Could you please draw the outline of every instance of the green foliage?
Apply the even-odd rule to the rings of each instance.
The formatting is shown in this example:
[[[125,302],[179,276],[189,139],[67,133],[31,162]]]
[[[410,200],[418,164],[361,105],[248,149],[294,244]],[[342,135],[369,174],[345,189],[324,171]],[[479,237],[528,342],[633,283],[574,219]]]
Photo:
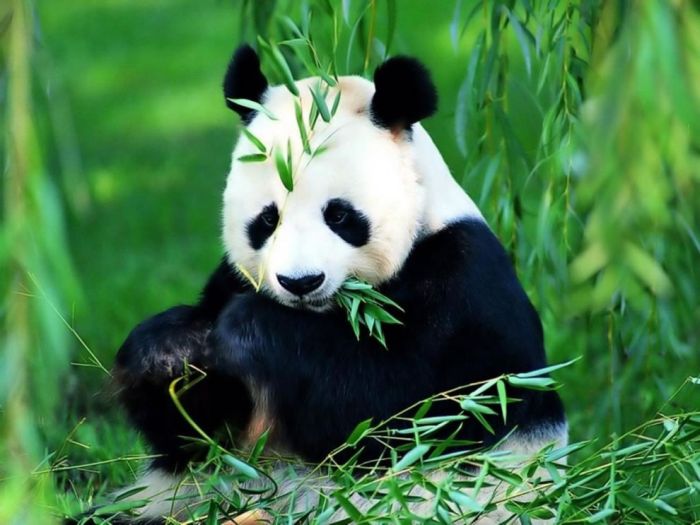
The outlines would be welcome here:
[[[514,378],[547,379],[549,388],[559,386],[545,374],[572,364],[567,363],[521,375],[506,375],[437,395],[381,422],[362,421],[343,445],[331,453],[325,463],[315,466],[295,465],[285,473],[279,469],[279,456],[265,454],[265,434],[250,451],[228,451],[192,423],[202,438],[198,442],[211,450],[205,463],[193,466],[182,485],[182,495],[191,505],[186,519],[207,524],[212,513],[231,518],[252,510],[265,511],[277,523],[304,521],[311,524],[342,523],[339,512],[348,516],[353,523],[441,523],[470,522],[488,513],[503,509],[515,515],[505,522],[512,523],[557,517],[560,523],[595,523],[611,520],[616,523],[691,523],[700,514],[700,414],[698,410],[660,415],[599,448],[588,442],[544,446],[540,451],[525,453],[510,449],[508,437],[493,449],[480,449],[476,443],[471,450],[450,437],[466,419],[475,418],[489,431],[491,420],[505,416],[505,407],[520,400],[503,395],[497,385],[515,384]],[[380,440],[386,447],[386,457],[375,463],[359,463],[356,454],[368,440]],[[149,500],[119,501],[97,511],[101,517],[141,507]],[[434,402],[458,404],[463,411],[453,416],[425,416]],[[178,389],[179,379],[171,385],[170,393],[184,417],[189,418],[178,400],[192,382]],[[576,464],[567,465],[566,457],[580,450],[593,450]],[[318,492],[318,503],[306,504],[309,492]],[[190,486],[198,487],[196,500],[183,489]],[[402,423],[399,429],[388,430],[388,424]],[[690,381],[675,393],[694,387]],[[351,459],[341,462],[337,460],[341,453]]]
[[[545,451],[511,473],[496,452],[467,454],[451,459],[430,436],[431,429],[456,423],[417,416],[390,461],[407,471],[401,476],[378,477],[356,465],[335,469],[339,490],[326,492],[311,521],[324,524],[338,507],[365,522],[415,521],[407,511],[408,489],[417,485],[435,493],[433,523],[450,523],[458,513],[473,516],[488,506],[474,496],[497,479],[511,486],[544,469],[553,481],[535,484],[535,500],[522,501],[515,489],[503,503],[520,514],[521,523],[556,511],[561,521],[599,523],[691,523],[698,520],[698,384],[691,379],[700,369],[700,207],[697,196],[700,183],[700,11],[690,0],[634,2],[527,0],[456,0],[445,7],[407,0],[239,0],[235,3],[174,1],[166,5],[127,1],[40,3],[36,27],[0,8],[0,32],[4,44],[12,30],[25,42],[40,27],[37,49],[17,59],[17,46],[3,47],[2,117],[7,129],[0,256],[10,278],[3,286],[2,411],[2,478],[24,480],[0,491],[0,521],[23,506],[28,492],[47,502],[47,473],[54,471],[61,510],[87,505],[131,477],[146,456],[107,398],[93,396],[105,376],[98,363],[109,363],[127,331],[143,317],[193,297],[220,254],[218,206],[235,125],[218,92],[223,67],[235,41],[259,42],[267,77],[280,84],[310,75],[322,77],[312,108],[296,118],[306,148],[316,120],[333,115],[336,102],[323,92],[340,74],[370,74],[388,55],[413,53],[429,64],[441,94],[440,113],[425,123],[458,180],[473,197],[509,253],[521,279],[542,316],[550,359],[556,362],[582,356],[577,364],[557,372],[575,444],[562,451]],[[465,417],[508,418],[509,389],[517,385],[553,388],[549,377],[495,377],[489,391],[460,395]],[[266,479],[262,446],[250,457],[217,450],[192,474],[208,488],[222,481],[244,483],[246,468],[231,464],[242,458]],[[253,495],[236,489],[202,508],[201,516],[266,506],[274,491]],[[247,161],[273,160],[278,153],[248,135],[256,151]],[[379,501],[371,510],[356,508],[352,494],[373,494]],[[79,300],[67,253],[74,257],[86,300]],[[431,481],[426,468],[439,461],[448,481]],[[70,342],[80,368],[63,378]],[[381,425],[365,424],[353,438],[381,434]],[[31,56],[36,77],[10,69],[10,63],[28,65]],[[463,482],[456,476],[467,465],[474,466],[477,476]],[[30,129],[30,139],[12,146],[16,129]],[[293,188],[294,163],[280,151]],[[68,211],[67,233],[62,230],[62,211]],[[35,476],[7,477],[23,470]],[[74,340],[66,322],[83,338]],[[568,452],[570,468],[561,464]]]
[[[402,311],[401,307],[392,300],[374,289],[371,284],[352,278],[345,281],[336,295],[336,302],[346,310],[350,324],[356,337],[360,340],[361,325],[366,327],[370,336],[374,337],[386,348],[383,324],[400,324],[402,322],[385,309],[391,307]]]

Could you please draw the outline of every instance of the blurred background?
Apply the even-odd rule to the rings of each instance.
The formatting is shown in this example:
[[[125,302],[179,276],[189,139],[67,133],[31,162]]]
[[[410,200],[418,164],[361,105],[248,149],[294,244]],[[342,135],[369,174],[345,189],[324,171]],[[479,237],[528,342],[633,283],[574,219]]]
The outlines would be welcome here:
[[[596,438],[602,443],[666,411],[699,410],[700,352],[700,9],[692,1],[397,0],[76,0],[69,2],[6,0],[0,6],[0,118],[3,124],[0,252],[1,320],[0,377],[0,523],[47,523],[55,510],[75,509],[129,479],[144,462],[145,451],[136,434],[127,428],[109,387],[109,369],[118,347],[135,323],[174,304],[192,302],[221,255],[220,202],[231,151],[241,125],[225,107],[220,85],[231,51],[242,42],[256,43],[258,36],[279,44],[298,79],[316,73],[370,75],[387,56],[410,53],[428,64],[440,92],[440,111],[425,123],[457,179],[472,196],[507,249],[525,287],[543,319],[550,362],[582,358],[557,374],[569,415],[572,441]],[[307,33],[312,35],[319,63],[308,52]],[[269,78],[281,80],[272,64],[263,63]]]

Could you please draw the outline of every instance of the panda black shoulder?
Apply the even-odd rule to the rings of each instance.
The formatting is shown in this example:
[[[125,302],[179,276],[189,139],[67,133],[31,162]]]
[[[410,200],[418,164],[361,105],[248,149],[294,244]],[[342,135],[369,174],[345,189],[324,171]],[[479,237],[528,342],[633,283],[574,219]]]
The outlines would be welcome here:
[[[518,280],[510,260],[504,248],[485,222],[474,218],[466,218],[455,222],[417,242],[403,268],[394,281],[385,287],[386,293],[406,308],[408,315],[417,317],[406,321],[423,325],[422,316],[433,316],[432,326],[445,333],[461,334],[455,339],[465,344],[462,350],[455,349],[456,358],[468,351],[471,359],[479,359],[481,373],[495,376],[503,373],[524,371],[546,366],[541,320]]]

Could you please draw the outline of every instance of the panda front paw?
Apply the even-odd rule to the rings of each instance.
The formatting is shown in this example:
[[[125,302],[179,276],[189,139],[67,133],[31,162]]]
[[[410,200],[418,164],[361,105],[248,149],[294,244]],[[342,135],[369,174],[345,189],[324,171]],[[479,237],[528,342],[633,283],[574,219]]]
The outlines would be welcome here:
[[[187,364],[199,362],[207,351],[207,338],[211,329],[210,323],[200,318],[196,308],[189,306],[176,306],[145,320],[133,329],[117,353],[115,368],[115,375],[118,382],[125,386],[144,381],[151,383],[162,383],[183,375]]]

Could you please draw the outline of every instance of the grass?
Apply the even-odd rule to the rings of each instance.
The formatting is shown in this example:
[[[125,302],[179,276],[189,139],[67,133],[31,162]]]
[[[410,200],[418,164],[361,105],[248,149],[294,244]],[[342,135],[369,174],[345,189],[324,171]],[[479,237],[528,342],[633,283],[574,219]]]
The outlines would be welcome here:
[[[653,501],[640,487],[696,487],[698,480],[698,437],[674,445],[695,423],[699,386],[686,379],[700,374],[700,278],[697,261],[700,254],[699,157],[700,14],[691,2],[451,2],[430,10],[418,2],[338,2],[335,26],[322,2],[313,2],[316,42],[325,60],[334,57],[339,73],[372,71],[390,42],[390,53],[411,53],[430,65],[441,96],[439,113],[425,123],[455,175],[477,202],[507,249],[530,296],[543,317],[550,362],[583,359],[558,373],[574,442],[597,438],[597,443],[573,454],[572,461],[609,474],[598,486],[622,488],[623,500],[594,501],[586,518],[617,506],[634,510],[635,493]],[[98,368],[74,366],[64,375],[67,352],[74,362],[89,363],[91,358],[48,304],[53,303],[107,368],[122,340],[138,321],[173,304],[192,301],[220,255],[220,197],[238,127],[235,116],[225,108],[219,85],[231,50],[243,39],[253,43],[258,32],[276,42],[286,37],[282,14],[302,25],[304,12],[299,1],[212,2],[112,0],[105,2],[36,2],[37,23],[23,26],[35,46],[25,58],[9,50],[2,55],[6,65],[31,60],[32,107],[13,106],[17,90],[3,98],[3,120],[16,123],[12,107],[32,116],[38,146],[25,146],[29,161],[28,196],[42,195],[38,203],[13,216],[5,198],[1,254],[19,280],[2,284],[8,300],[2,311],[8,339],[23,333],[31,343],[20,353],[5,344],[7,356],[23,355],[21,370],[28,375],[21,396],[13,391],[3,397],[3,417],[9,421],[11,400],[23,399],[18,412],[36,413],[34,446],[27,453],[36,469],[60,468],[55,477],[64,509],[128,482],[143,460],[144,448],[116,410],[105,373]],[[650,471],[617,464],[592,451],[611,441],[623,451],[628,443],[655,443],[671,433],[659,469]],[[24,224],[29,254],[39,245],[34,259],[8,248],[11,224]],[[628,522],[673,519],[660,503]],[[643,465],[649,450],[639,449],[624,457]],[[691,469],[670,481],[666,474],[681,464]],[[2,428],[6,443],[18,427],[7,420]],[[15,310],[18,287],[26,298],[26,306]],[[333,27],[338,28],[338,48],[333,54]],[[297,76],[303,69],[298,60],[290,60]],[[3,501],[21,501],[5,489]],[[601,521],[626,515],[598,514]],[[3,377],[13,370],[3,358]],[[698,520],[697,507],[683,515]],[[3,153],[12,159],[8,140]],[[621,466],[621,478],[610,470]],[[375,45],[364,44],[372,33]]]

